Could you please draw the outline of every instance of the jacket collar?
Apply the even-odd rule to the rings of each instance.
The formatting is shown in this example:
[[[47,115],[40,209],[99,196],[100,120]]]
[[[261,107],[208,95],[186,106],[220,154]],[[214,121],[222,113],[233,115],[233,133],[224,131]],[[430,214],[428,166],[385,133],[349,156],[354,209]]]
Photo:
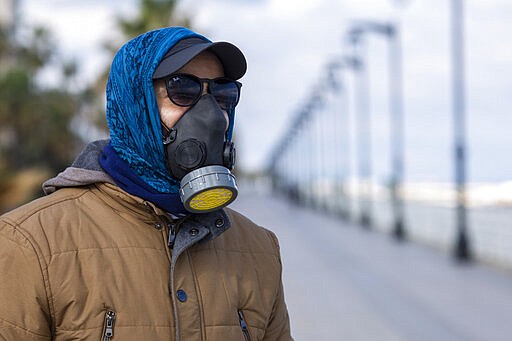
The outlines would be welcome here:
[[[95,189],[114,199],[107,202],[107,204],[117,211],[129,211],[139,219],[147,223],[159,222],[164,217],[176,225],[177,234],[173,247],[179,249],[184,248],[180,252],[199,241],[204,242],[211,240],[217,237],[229,228],[231,224],[230,220],[224,209],[207,213],[195,214],[190,214],[180,218],[174,217],[156,205],[139,197],[130,194],[115,185],[104,183],[95,185]]]
[[[172,251],[172,258],[176,260],[181,253],[193,245],[200,242],[201,243],[214,239],[227,230],[231,225],[229,218],[225,211],[222,209],[217,211],[206,213],[189,215],[181,220],[177,232]]]
[[[109,197],[113,200],[106,200],[106,204],[120,212],[129,212],[137,219],[146,223],[154,224],[162,221],[162,217],[180,223],[174,246],[179,249],[188,247],[195,242],[214,239],[226,230],[230,225],[229,218],[223,209],[209,213],[189,214],[179,220],[152,202],[135,195],[130,194],[117,186],[113,180],[100,166],[98,160],[103,148],[108,144],[110,140],[100,140],[88,144],[71,166],[54,178],[47,181],[43,186],[45,193],[49,194],[64,187],[91,186],[92,190],[102,192],[101,198]]]

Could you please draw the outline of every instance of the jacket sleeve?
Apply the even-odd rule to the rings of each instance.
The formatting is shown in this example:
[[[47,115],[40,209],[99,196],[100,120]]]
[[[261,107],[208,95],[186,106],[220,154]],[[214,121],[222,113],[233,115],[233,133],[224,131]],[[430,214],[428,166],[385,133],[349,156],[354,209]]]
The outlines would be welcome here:
[[[21,232],[12,226],[0,220],[0,340],[19,340],[34,341],[51,340],[49,311],[45,285],[39,260],[29,240],[23,236]]]
[[[276,297],[271,317],[266,329],[263,341],[293,341],[290,330],[290,323],[287,308],[284,297],[282,278],[279,278],[279,288]],[[278,254],[280,266],[282,267],[282,265],[277,237],[271,232],[269,231],[272,238],[276,246]]]

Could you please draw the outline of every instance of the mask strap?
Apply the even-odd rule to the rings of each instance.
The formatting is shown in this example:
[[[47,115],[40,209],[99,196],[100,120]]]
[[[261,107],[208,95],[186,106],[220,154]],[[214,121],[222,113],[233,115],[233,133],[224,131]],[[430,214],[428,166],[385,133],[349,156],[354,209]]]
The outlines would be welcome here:
[[[167,145],[173,142],[176,138],[176,129],[174,128],[170,128],[170,129],[166,126],[162,120],[160,120],[162,131],[162,141],[164,145]]]
[[[228,113],[229,124],[228,125],[228,129],[225,135],[226,139],[226,141],[231,141],[234,128],[235,109],[233,107]]]

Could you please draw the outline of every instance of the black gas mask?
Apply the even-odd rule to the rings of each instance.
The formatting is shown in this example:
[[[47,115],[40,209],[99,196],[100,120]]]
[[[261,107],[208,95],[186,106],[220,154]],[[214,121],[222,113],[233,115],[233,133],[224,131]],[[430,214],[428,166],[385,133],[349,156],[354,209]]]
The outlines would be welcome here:
[[[164,128],[164,135],[163,142],[167,160],[167,167],[173,178],[180,180],[180,197],[186,209],[194,213],[204,213],[216,210],[226,206],[234,201],[238,193],[235,177],[231,174],[235,161],[235,151],[234,144],[226,139],[226,119],[223,112],[214,97],[210,94],[204,94],[198,102],[187,110],[173,128],[169,129]]]

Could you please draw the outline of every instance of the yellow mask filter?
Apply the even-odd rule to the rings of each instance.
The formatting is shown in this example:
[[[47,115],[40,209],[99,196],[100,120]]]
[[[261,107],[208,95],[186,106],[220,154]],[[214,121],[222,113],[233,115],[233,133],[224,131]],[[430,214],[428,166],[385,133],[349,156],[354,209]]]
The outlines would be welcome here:
[[[180,197],[186,209],[193,213],[205,213],[217,210],[228,205],[236,199],[238,192],[235,178],[228,169],[222,166],[213,165],[215,166],[208,166],[197,169],[185,175],[181,181],[180,186]]]

